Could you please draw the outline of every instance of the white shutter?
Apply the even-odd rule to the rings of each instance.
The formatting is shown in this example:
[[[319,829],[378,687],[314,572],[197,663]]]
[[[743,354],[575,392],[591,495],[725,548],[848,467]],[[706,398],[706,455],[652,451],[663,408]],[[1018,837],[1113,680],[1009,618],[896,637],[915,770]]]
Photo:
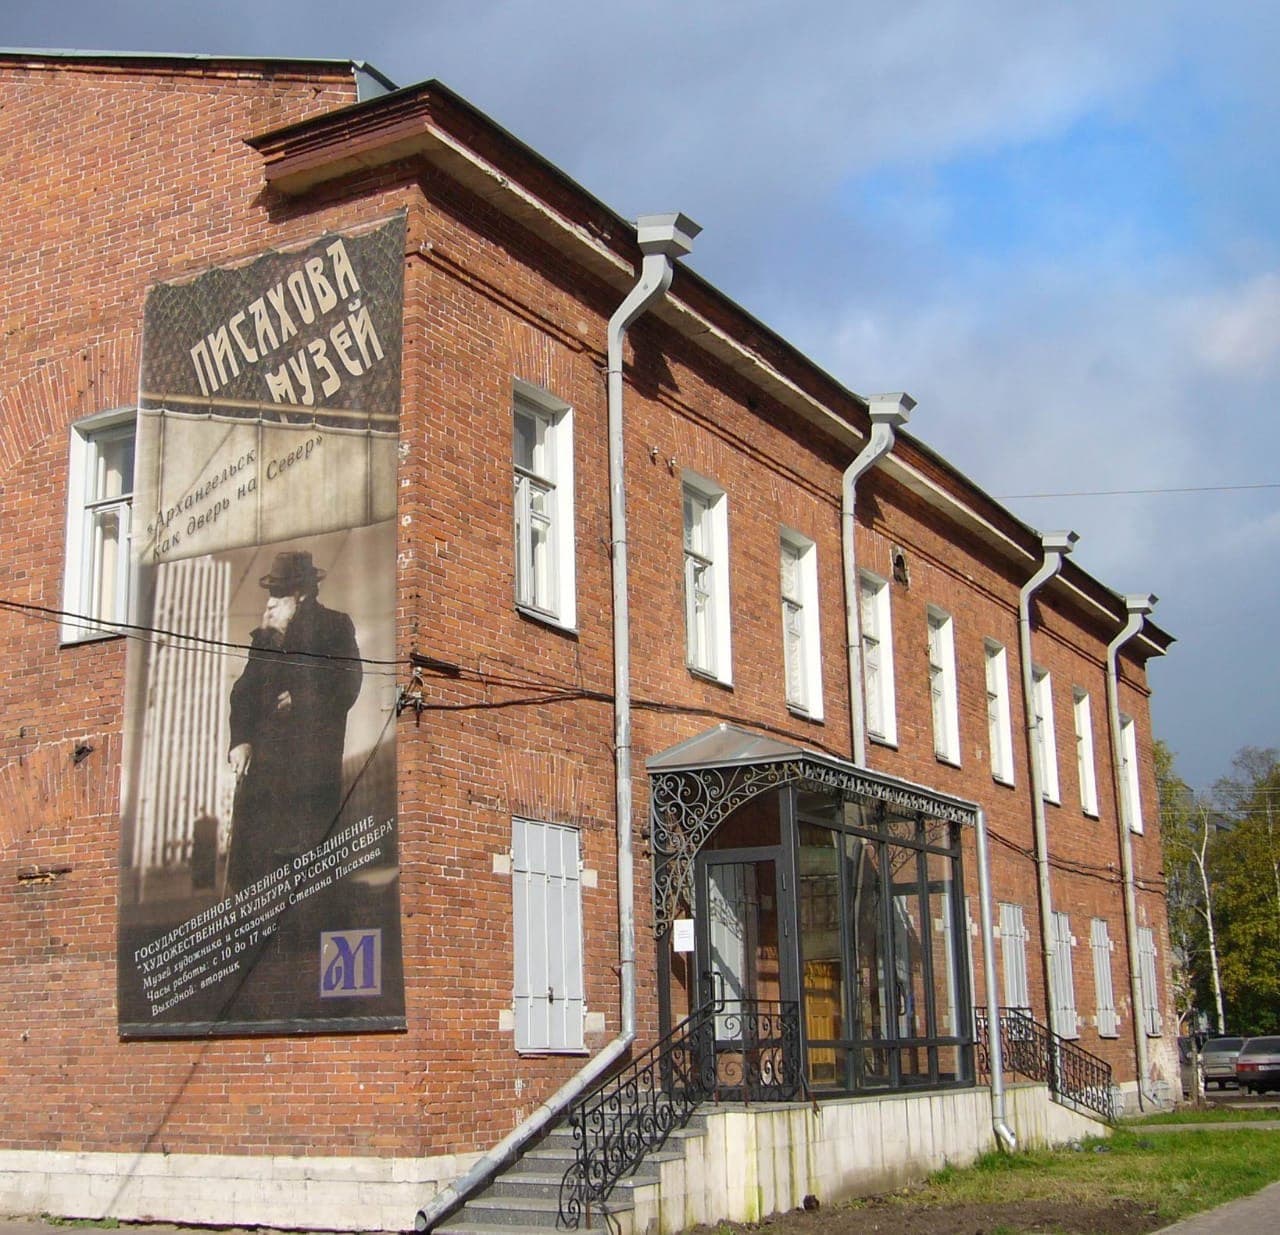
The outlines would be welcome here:
[[[1091,925],[1091,947],[1094,969],[1097,1010],[1097,1025],[1099,1036],[1114,1037],[1118,1035],[1119,1025],[1114,1001],[1109,930],[1106,920],[1094,918]]]
[[[582,953],[582,934],[578,831],[573,828],[518,819],[513,821],[514,1003],[517,1049],[527,1051],[575,1051],[583,1048],[584,995]]]
[[[1000,932],[1005,1006],[1030,1010],[1030,1003],[1026,963],[1026,947],[1027,935],[1021,906],[1005,903],[1000,903]]]
[[[1051,930],[1053,946],[1050,969],[1053,982],[1053,994],[1057,1031],[1062,1037],[1074,1038],[1078,1031],[1078,1021],[1075,1002],[1071,946],[1072,942],[1068,914],[1055,912],[1051,916]]]
[[[1154,933],[1151,928],[1138,928],[1138,945],[1145,1031],[1148,1036],[1160,1036],[1162,1031],[1162,1019],[1160,1015],[1157,994],[1156,963],[1156,951]]]

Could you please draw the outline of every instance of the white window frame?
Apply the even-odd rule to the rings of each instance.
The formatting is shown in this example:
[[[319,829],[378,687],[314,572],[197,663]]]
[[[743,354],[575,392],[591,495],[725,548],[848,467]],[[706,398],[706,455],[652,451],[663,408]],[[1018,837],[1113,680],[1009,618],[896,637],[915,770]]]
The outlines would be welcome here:
[[[799,533],[785,527],[780,530],[780,579],[784,672],[787,705],[793,711],[814,720],[822,720],[823,703],[816,553],[816,544]]]
[[[1082,812],[1096,818],[1099,814],[1099,808],[1090,696],[1082,688],[1076,687],[1073,692],[1073,711],[1076,745],[1078,778]]]
[[[1006,648],[995,640],[985,639],[984,646],[987,710],[991,768],[993,778],[1002,784],[1011,785],[1015,784],[1012,736],[1012,724]]]
[[[1144,832],[1137,747],[1136,724],[1132,717],[1121,713],[1120,718],[1121,771],[1121,791],[1125,796],[1130,830],[1140,835]]]
[[[1057,1031],[1063,1038],[1078,1038],[1078,1017],[1075,996],[1072,951],[1075,941],[1070,929],[1069,914],[1055,911],[1051,915],[1051,933],[1053,949],[1050,959],[1050,973]]]
[[[868,571],[859,571],[861,661],[867,736],[872,740],[889,745],[896,745],[897,741],[893,638],[891,615],[890,587],[888,581]]]
[[[1115,1004],[1111,959],[1112,948],[1108,924],[1105,919],[1093,918],[1091,924],[1091,946],[1094,974],[1097,1030],[1100,1037],[1119,1037],[1119,1018]]]
[[[1156,960],[1155,931],[1149,927],[1139,927],[1137,932],[1140,978],[1143,1006],[1142,1010],[1144,1030],[1148,1037],[1159,1037],[1162,1033],[1162,1019],[1159,1008]]]
[[[958,702],[954,632],[954,623],[951,615],[931,604],[927,609],[927,640],[930,690],[935,754],[939,760],[958,766],[961,760],[958,720]]]
[[[1004,1006],[1023,1010],[1029,1014],[1031,1010],[1027,966],[1027,946],[1028,934],[1022,907],[1016,904],[1001,902],[998,907],[1003,999]]]
[[[137,422],[135,409],[117,409],[85,418],[70,425],[63,598],[60,640],[66,645],[120,634],[119,624],[128,622],[132,587],[131,548],[132,484],[128,492],[102,499],[96,495],[97,475],[101,461],[100,443],[128,436],[136,438]],[[115,602],[104,610],[103,593],[105,583],[98,558],[95,515],[116,513],[120,523],[114,560],[109,573]]]
[[[687,471],[682,474],[682,498],[684,581],[686,629],[686,664],[691,671],[726,685],[732,685],[732,660],[729,589],[729,555],[726,491],[710,480]]]
[[[1052,675],[1048,670],[1033,666],[1032,673],[1035,716],[1035,732],[1034,755],[1039,763],[1041,797],[1055,805],[1060,804],[1060,787],[1053,702]]]
[[[544,391],[521,380],[513,381],[512,431],[513,439],[513,515],[515,604],[520,611],[544,622],[570,630],[576,629],[576,553],[574,507],[573,408]],[[534,457],[523,465],[516,455],[517,421],[526,417],[538,427]],[[544,530],[541,543],[534,532],[539,526]]]
[[[523,818],[512,819],[513,1003],[516,1051],[523,1053],[583,1053],[586,1006],[583,967],[580,836],[577,828]]]

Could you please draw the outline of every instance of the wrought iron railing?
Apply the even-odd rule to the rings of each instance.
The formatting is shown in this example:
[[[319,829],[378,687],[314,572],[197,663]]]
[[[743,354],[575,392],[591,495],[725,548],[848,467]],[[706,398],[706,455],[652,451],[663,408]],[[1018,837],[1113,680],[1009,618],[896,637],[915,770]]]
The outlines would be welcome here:
[[[671,1132],[686,1125],[699,1104],[709,1100],[790,1100],[801,1091],[799,1008],[795,1002],[724,1001],[704,1005],[638,1058],[573,1107],[567,1119],[575,1141],[575,1160],[562,1177],[559,1198],[559,1225],[572,1230],[591,1223],[592,1208],[602,1204],[618,1181],[641,1163],[645,1155],[661,1147]]]
[[[1109,1122],[1115,1117],[1111,1066],[1070,1040],[1055,1034],[1046,1026],[1034,1020],[1026,1008],[999,1008],[1000,1042],[1004,1070],[1047,1084],[1052,1098],[1062,1104],[1084,1109]],[[975,1009],[976,1036],[979,1070],[990,1077],[989,1025],[986,1009]]]

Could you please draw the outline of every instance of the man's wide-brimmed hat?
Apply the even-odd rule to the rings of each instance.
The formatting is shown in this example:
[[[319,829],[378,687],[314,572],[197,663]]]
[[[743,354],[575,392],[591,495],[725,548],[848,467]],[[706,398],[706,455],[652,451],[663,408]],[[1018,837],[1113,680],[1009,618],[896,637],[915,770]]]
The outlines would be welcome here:
[[[326,572],[314,566],[311,553],[306,551],[287,551],[276,554],[270,572],[260,578],[260,586],[269,590],[286,592],[307,590],[325,577]]]

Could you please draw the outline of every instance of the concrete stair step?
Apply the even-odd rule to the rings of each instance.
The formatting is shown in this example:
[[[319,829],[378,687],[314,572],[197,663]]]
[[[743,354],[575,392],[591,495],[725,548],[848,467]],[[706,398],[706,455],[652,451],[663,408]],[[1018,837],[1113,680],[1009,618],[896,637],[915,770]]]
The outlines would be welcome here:
[[[464,1221],[459,1224],[473,1229],[473,1224],[497,1225],[504,1228],[515,1226],[543,1229],[554,1229],[557,1225],[559,1210],[558,1199],[518,1197],[491,1197],[487,1194],[468,1201],[460,1216],[465,1215]],[[605,1208],[613,1215],[630,1210],[634,1207],[627,1198],[614,1195]]]

